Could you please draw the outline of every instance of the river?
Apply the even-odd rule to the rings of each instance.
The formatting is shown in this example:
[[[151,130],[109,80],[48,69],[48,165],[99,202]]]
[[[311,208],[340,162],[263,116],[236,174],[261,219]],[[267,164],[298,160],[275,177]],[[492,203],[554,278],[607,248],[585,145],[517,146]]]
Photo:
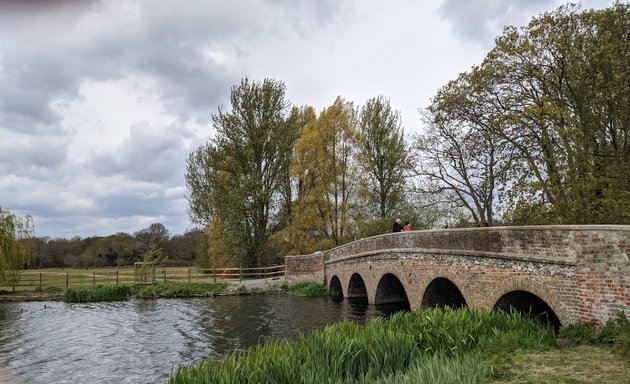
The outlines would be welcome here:
[[[386,316],[400,307],[374,307],[362,302],[276,295],[252,295],[186,299],[158,299],[148,300],[134,299],[125,302],[105,303],[71,304],[60,302],[0,302],[0,384],[125,383],[166,383],[172,371],[181,365],[188,365],[207,357],[221,358],[228,352],[283,338],[292,338],[346,318],[361,323],[372,318]]]

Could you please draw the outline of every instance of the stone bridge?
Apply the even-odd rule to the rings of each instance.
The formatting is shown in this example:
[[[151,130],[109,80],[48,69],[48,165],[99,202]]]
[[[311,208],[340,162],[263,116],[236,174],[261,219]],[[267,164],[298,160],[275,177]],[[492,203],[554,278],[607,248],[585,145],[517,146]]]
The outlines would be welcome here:
[[[395,233],[366,238],[323,252],[310,255],[286,257],[287,279],[290,284],[302,281],[324,282],[332,291],[349,298],[364,298],[371,304],[408,303],[411,310],[434,306],[469,307],[490,310],[512,308],[545,317],[556,326],[582,321],[594,320],[604,322],[622,312],[630,316],[630,226],[589,225],[585,226],[541,226],[430,230]]]

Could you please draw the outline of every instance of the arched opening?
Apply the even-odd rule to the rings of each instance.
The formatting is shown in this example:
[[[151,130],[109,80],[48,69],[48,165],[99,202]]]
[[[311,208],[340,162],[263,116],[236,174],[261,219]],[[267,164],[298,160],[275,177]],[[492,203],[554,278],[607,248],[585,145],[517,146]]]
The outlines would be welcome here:
[[[526,316],[537,320],[543,323],[553,326],[556,331],[560,328],[561,322],[551,307],[546,302],[536,295],[526,291],[517,290],[509,292],[501,297],[496,303],[493,308],[493,310],[505,310],[503,311],[515,310]]]
[[[354,273],[351,277],[348,285],[347,298],[367,298],[367,290],[363,279],[358,273]]]
[[[375,303],[376,305],[391,304],[395,304],[405,306],[409,309],[409,303],[407,295],[403,286],[399,279],[394,274],[385,274],[381,279],[378,284],[376,292]]]
[[[330,281],[329,287],[329,291],[332,297],[343,297],[342,285],[338,277],[337,276],[333,276]]]
[[[441,308],[448,307],[457,309],[458,308],[463,308],[467,306],[466,302],[461,292],[456,285],[449,280],[441,277],[433,280],[427,287],[424,293],[421,305],[421,307],[437,307]]]

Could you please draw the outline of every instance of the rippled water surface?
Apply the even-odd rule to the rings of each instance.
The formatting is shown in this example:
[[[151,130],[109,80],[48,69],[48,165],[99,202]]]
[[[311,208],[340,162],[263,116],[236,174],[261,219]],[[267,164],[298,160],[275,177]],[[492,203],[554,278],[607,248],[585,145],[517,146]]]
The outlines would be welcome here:
[[[384,316],[397,308],[368,306],[363,303],[325,299],[285,296],[257,295],[191,299],[134,300],[116,303],[69,304],[57,302],[0,303],[0,384],[77,383],[165,383],[173,370],[180,365],[186,365],[207,357],[220,357],[233,350],[283,338],[292,338],[314,329],[320,329],[329,324],[346,318],[361,322],[374,317]]]

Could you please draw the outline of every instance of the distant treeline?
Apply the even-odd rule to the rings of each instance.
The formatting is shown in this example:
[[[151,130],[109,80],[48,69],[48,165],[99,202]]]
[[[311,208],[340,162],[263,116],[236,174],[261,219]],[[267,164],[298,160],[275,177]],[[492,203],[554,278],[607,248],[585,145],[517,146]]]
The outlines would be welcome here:
[[[202,230],[192,230],[180,235],[170,236],[168,231],[161,223],[155,223],[148,228],[132,234],[122,232],[103,237],[94,236],[85,238],[75,237],[71,239],[41,237],[35,238],[32,244],[32,253],[29,268],[69,268],[119,266],[131,265],[135,262],[144,260],[147,253],[150,249],[157,249],[161,252],[158,261],[161,265],[178,266],[186,266],[194,264],[203,248],[202,244],[204,235]]]

